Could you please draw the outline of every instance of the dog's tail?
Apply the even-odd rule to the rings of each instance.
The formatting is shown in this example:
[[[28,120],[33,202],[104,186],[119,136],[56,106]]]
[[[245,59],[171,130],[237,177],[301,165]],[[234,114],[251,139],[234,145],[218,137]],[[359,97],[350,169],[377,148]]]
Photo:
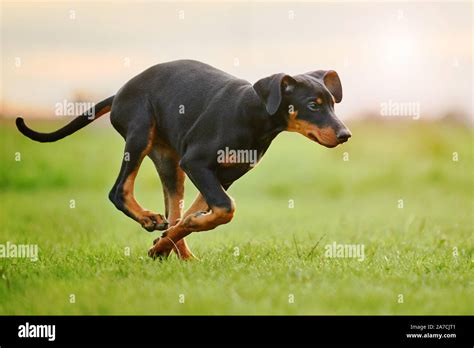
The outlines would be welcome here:
[[[95,106],[79,116],[63,127],[51,133],[41,133],[33,130],[26,125],[22,117],[18,117],[16,120],[16,125],[18,129],[22,134],[31,139],[40,142],[54,142],[72,134],[86,126],[111,110],[112,103],[115,96],[111,96],[95,105]]]

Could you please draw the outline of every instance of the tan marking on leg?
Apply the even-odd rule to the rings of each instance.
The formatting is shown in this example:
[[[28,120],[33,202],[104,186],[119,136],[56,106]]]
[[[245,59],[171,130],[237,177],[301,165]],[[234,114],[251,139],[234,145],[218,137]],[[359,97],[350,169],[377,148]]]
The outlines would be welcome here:
[[[169,227],[176,225],[181,220],[182,214],[182,207],[184,195],[184,182],[186,176],[184,172],[179,166],[179,162],[180,158],[176,151],[167,143],[158,137],[156,150],[159,154],[161,159],[174,159],[176,176],[175,180],[176,192],[168,192],[166,185],[166,177],[163,177],[159,169],[159,165],[157,168],[162,182],[164,198],[166,210],[166,215],[169,222]],[[187,245],[184,239],[176,241],[173,250],[175,251],[179,258],[186,260],[196,258]]]
[[[197,212],[204,211],[208,212],[209,208],[206,202],[200,192],[191,205],[186,211],[183,216],[185,218],[190,215]],[[186,260],[189,259],[197,259],[195,255],[192,252],[187,245],[185,238],[182,238],[175,243],[179,252],[178,254],[181,258]],[[179,222],[177,220],[173,226]]]
[[[180,222],[182,215],[182,205],[184,194],[184,185],[185,175],[181,168],[177,167],[177,192],[168,195],[169,216],[168,219],[170,223],[170,227],[174,226]],[[195,259],[196,257],[188,247],[184,238],[179,240],[175,241],[175,245],[173,249],[180,258],[184,260]]]
[[[142,152],[135,168],[126,179],[122,187],[124,204],[125,207],[145,229],[150,230],[155,226],[159,226],[166,223],[166,219],[161,214],[157,214],[142,208],[135,199],[134,194],[134,185],[137,174],[144,157],[150,153],[154,143],[156,130],[154,126],[150,130],[147,147]]]
[[[234,203],[231,210],[224,208],[216,207],[212,207],[210,212],[206,213],[193,213],[185,217],[176,225],[170,228],[166,231],[164,233],[165,238],[160,238],[149,251],[149,256],[154,257],[157,255],[167,257],[174,247],[173,242],[181,240],[192,232],[206,231],[211,230],[220,225],[225,224],[231,221],[233,217],[235,209]]]
[[[203,214],[199,212],[194,214],[190,214],[190,215],[183,219],[182,223],[185,228],[189,229],[194,232],[205,231],[213,229],[218,226],[230,222],[233,217],[234,212],[235,208],[229,210],[225,208],[214,207],[208,212]]]
[[[186,211],[183,216],[186,217],[199,211],[206,212],[210,209],[209,208],[206,202],[201,194],[199,194],[195,199],[191,205]],[[172,249],[183,259],[197,259],[187,245],[185,238],[175,241],[176,246],[178,250],[175,248]],[[172,215],[170,213],[170,227],[177,225],[181,221],[181,216],[175,220],[171,220]],[[180,204],[179,200],[175,201],[174,206],[180,210]],[[160,238],[154,240],[153,244],[156,244]],[[179,198],[178,196],[174,199]]]
[[[191,205],[186,211],[184,214],[184,218],[190,215],[199,211],[203,211],[207,212],[209,210],[209,206],[200,192]]]
[[[134,187],[135,179],[139,170],[138,166],[127,178],[122,188],[123,194],[124,204],[127,210],[138,218],[144,210],[137,202],[134,197]]]

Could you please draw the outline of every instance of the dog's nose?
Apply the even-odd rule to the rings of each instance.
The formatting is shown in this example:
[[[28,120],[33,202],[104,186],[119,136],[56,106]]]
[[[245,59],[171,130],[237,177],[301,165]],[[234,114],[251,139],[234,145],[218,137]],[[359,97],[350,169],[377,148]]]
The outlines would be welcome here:
[[[352,135],[350,131],[346,128],[339,130],[336,135],[337,139],[338,139],[339,143],[343,143],[347,141]]]

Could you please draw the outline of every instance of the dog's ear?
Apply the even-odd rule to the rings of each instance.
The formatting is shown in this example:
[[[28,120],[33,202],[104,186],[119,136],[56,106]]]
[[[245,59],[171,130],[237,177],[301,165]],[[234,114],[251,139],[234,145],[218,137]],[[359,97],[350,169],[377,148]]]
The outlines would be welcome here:
[[[290,94],[294,89],[296,85],[296,81],[290,76],[283,73],[278,73],[280,74],[275,74],[257,81],[253,86],[253,87],[257,94],[264,103],[267,111],[270,115],[274,115],[278,110],[281,104],[284,95]]]
[[[319,70],[317,71],[310,72],[306,74],[315,77],[322,82],[333,96],[336,103],[341,102],[343,94],[342,91],[342,85],[338,75],[336,71],[330,70],[327,71],[323,70]]]

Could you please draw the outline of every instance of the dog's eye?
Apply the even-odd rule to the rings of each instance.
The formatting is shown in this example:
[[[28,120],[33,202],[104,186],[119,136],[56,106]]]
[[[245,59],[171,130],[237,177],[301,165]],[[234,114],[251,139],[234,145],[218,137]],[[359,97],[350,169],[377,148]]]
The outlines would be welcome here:
[[[307,106],[309,110],[314,111],[320,110],[319,109],[319,105],[315,102],[310,102]]]

